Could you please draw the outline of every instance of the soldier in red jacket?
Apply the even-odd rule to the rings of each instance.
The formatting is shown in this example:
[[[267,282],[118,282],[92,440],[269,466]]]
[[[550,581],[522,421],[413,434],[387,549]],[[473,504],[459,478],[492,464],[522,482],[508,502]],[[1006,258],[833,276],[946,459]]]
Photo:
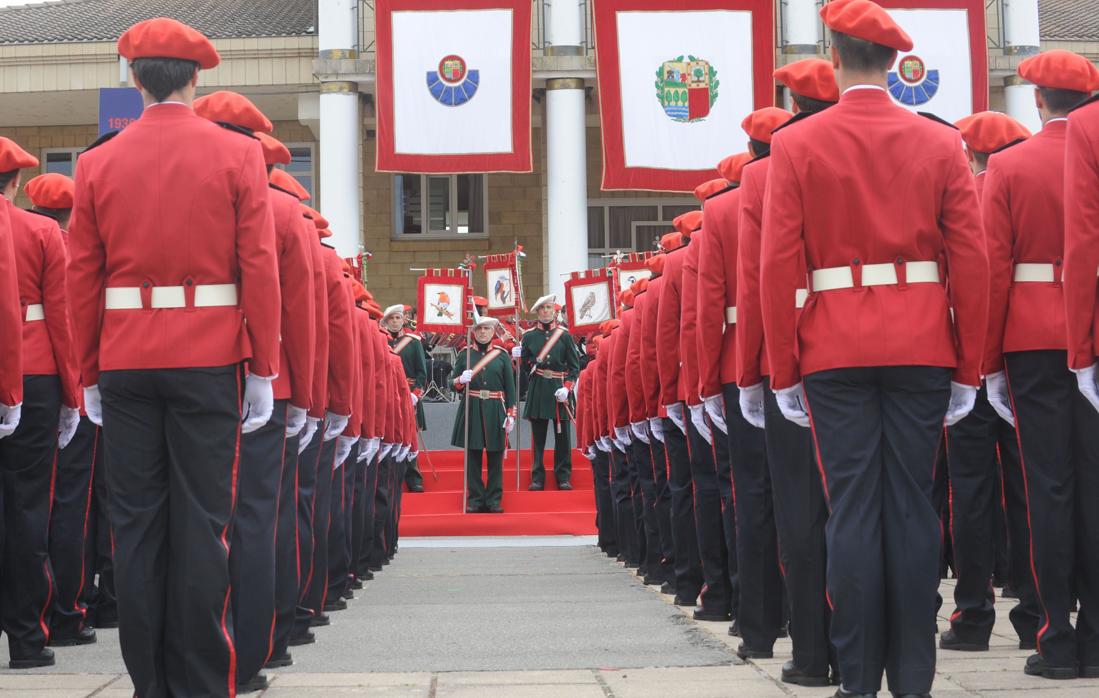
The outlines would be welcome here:
[[[1037,653],[1026,660],[1025,673],[1050,678],[1099,677],[1099,639],[1085,621],[1074,631],[1069,617],[1074,593],[1078,597],[1082,619],[1099,612],[1099,552],[1094,545],[1077,544],[1099,530],[1093,504],[1099,491],[1099,417],[1080,392],[1067,360],[1069,336],[1061,275],[1066,236],[1064,221],[1067,114],[1099,85],[1099,72],[1087,58],[1057,49],[1030,58],[1019,64],[1019,76],[1037,86],[1035,99],[1043,124],[1042,130],[1021,144],[991,156],[982,197],[991,279],[989,324],[984,367],[989,401],[1000,416],[1015,423],[1025,479],[1031,534],[1031,561],[1042,624],[1037,633]],[[980,644],[981,636],[958,638]],[[1094,389],[1094,381],[1085,379],[1085,388]],[[1079,270],[1065,268],[1065,277]]]
[[[910,51],[913,42],[884,10],[869,0],[843,0],[825,5],[820,15],[833,32],[832,58],[841,95],[839,104],[774,134],[763,222],[760,290],[772,385],[781,413],[799,425],[812,427],[831,513],[827,526],[828,589],[833,608],[831,631],[843,683],[836,695],[876,693],[887,670],[890,690],[898,695],[928,696],[935,674],[934,627],[938,588],[939,520],[930,495],[943,423],[954,424],[972,409],[980,376],[982,343],[987,323],[988,268],[975,189],[957,132],[893,104],[886,90],[887,72],[900,51]],[[800,318],[790,303],[807,279],[799,273],[801,255],[809,270],[809,295]]]
[[[268,683],[260,671],[270,657],[277,581],[289,584],[288,573],[296,568],[294,532],[285,520],[283,541],[276,538],[281,509],[295,510],[294,485],[297,479],[296,443],[310,406],[315,345],[311,246],[316,244],[314,229],[302,215],[297,197],[268,187],[268,194],[274,221],[280,286],[294,292],[281,294],[280,373],[273,386],[275,403],[271,418],[263,428],[241,437],[238,493],[230,565],[233,590],[232,604],[237,652],[237,678],[241,690],[262,690]],[[246,98],[233,92],[219,91],[194,101],[195,113],[211,121],[231,124],[260,141],[268,173],[277,165],[290,162],[289,150],[266,134],[273,129],[271,122]],[[277,549],[282,553],[276,566]]]
[[[0,439],[10,436],[17,428],[20,418],[23,395],[22,368],[22,335],[23,311],[19,301],[18,278],[9,211],[10,205],[0,206],[0,358],[0,435]],[[16,167],[18,162],[3,162],[0,167]]]
[[[69,293],[89,418],[103,422],[110,483],[122,652],[137,693],[146,696],[176,694],[233,695],[236,685],[236,657],[229,606],[229,529],[236,495],[239,435],[262,428],[273,410],[272,382],[279,373],[280,304],[274,231],[260,143],[200,119],[191,109],[199,69],[216,67],[219,58],[211,43],[194,29],[170,19],[153,19],[133,25],[118,41],[119,53],[128,59],[145,104],[144,115],[113,140],[80,157],[70,237]],[[248,375],[242,380],[241,366],[248,361]]]
[[[940,636],[940,648],[967,651],[986,650],[995,619],[995,594],[989,580],[1003,575],[998,557],[1007,557],[1005,527],[1010,539],[1010,567],[1006,563],[1013,593],[1021,599],[1009,616],[1024,649],[1033,649],[1040,616],[1030,566],[1027,508],[1016,433],[1013,426],[996,415],[984,387],[980,388],[972,413],[948,429],[946,441],[951,545],[956,582],[954,590],[955,611],[951,614],[950,629]],[[995,112],[980,112],[957,121],[979,196],[988,180],[987,168],[990,156],[1023,142],[1031,133],[1008,115]]]
[[[801,685],[828,685],[830,653],[826,599],[824,595],[826,564],[824,530],[827,512],[809,433],[784,418],[768,388],[768,368],[763,360],[765,354],[760,299],[760,250],[767,176],[770,165],[770,143],[776,130],[803,120],[835,103],[839,98],[831,63],[821,59],[796,62],[776,71],[776,79],[789,87],[799,116],[772,109],[770,124],[762,112],[759,125],[749,125],[752,149],[758,158],[744,168],[738,231],[739,235],[737,324],[739,368],[743,381],[738,395],[744,419],[766,431],[765,487],[773,497],[772,519],[791,611],[792,659],[782,668],[783,681]],[[790,308],[797,313],[805,296],[804,290],[794,292]],[[751,473],[737,474],[737,482],[750,480]]]
[[[79,422],[77,373],[71,346],[65,285],[65,245],[56,220],[11,206],[21,183],[21,169],[36,166],[39,161],[11,140],[0,137],[0,206],[6,208],[10,223],[22,319],[22,391],[21,419],[14,433],[0,441],[0,466],[9,492],[4,525],[6,533],[4,596],[8,601],[0,612],[8,639],[11,668],[30,668],[54,664],[53,653],[47,649],[51,588],[48,535],[56,450],[69,444]],[[70,640],[82,628],[71,628]]]

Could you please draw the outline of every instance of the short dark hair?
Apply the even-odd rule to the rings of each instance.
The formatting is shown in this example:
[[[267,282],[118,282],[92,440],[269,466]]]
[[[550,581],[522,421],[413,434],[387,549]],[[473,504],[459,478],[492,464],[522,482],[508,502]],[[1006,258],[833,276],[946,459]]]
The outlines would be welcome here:
[[[1047,107],[1053,114],[1062,115],[1067,113],[1089,97],[1089,93],[1072,90],[1040,87],[1038,89]]]
[[[978,151],[970,150],[970,151],[977,165],[982,168],[987,168],[988,162],[991,154]]]
[[[11,181],[18,175],[19,171],[18,169],[5,172],[0,172],[0,189],[6,188]]]
[[[862,72],[885,71],[891,66],[894,56],[895,50],[888,47],[841,33],[832,31],[832,43],[840,57],[842,65],[849,69]]]
[[[164,101],[169,95],[185,86],[193,79],[198,67],[197,62],[171,58],[137,58],[131,64],[132,70],[143,88],[158,102]]]
[[[750,145],[752,153],[756,158],[770,154],[771,144],[766,142],[752,138],[750,138]]]
[[[55,219],[56,220],[61,220],[67,217],[71,214],[71,209],[67,208],[51,208],[39,206],[33,206],[32,209],[36,212],[40,213]]]
[[[834,102],[825,101],[809,97],[791,92],[792,99],[798,107],[800,113],[814,114],[834,105]]]

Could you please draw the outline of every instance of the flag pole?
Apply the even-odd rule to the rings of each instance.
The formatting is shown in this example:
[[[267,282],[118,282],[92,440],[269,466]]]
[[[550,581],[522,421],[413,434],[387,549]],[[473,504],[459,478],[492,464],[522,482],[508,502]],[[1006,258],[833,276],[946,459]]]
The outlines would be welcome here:
[[[523,359],[513,360],[513,367],[515,375],[515,387],[517,400],[516,405],[517,409],[516,430],[516,492],[521,491],[521,449],[522,415],[518,413],[521,392],[520,381],[520,367]],[[513,316],[514,320],[514,326],[516,330],[516,340],[520,342],[519,346],[521,347],[521,336],[519,336],[519,320],[518,305]],[[516,296],[516,302],[518,302],[518,296]],[[515,262],[518,264],[518,257]]]
[[[468,512],[468,473],[470,465],[469,453],[470,421],[471,383],[467,383],[465,387],[464,420],[464,438],[463,442],[464,448],[463,495],[462,510],[463,514]],[[472,344],[472,325],[468,325],[467,329],[466,360],[466,371],[470,371],[470,364]]]

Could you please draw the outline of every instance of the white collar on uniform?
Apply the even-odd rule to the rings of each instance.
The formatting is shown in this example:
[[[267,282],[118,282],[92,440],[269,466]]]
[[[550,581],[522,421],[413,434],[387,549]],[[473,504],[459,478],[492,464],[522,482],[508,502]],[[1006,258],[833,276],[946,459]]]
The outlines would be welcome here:
[[[878,85],[862,84],[856,84],[844,90],[842,94],[853,91],[858,90],[879,90],[885,92],[885,88]]]
[[[146,109],[158,106],[165,105],[174,105],[187,106],[183,103],[178,101],[166,101],[162,102],[153,103],[145,107]]]
[[[1048,120],[1045,125],[1042,126],[1048,125],[1048,124],[1060,121],[1068,121],[1068,117],[1056,117]]]

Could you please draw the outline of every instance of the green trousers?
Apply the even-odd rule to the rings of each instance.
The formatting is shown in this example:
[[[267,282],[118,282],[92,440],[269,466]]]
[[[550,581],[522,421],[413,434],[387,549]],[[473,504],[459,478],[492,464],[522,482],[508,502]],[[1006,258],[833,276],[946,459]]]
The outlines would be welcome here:
[[[570,482],[572,469],[571,456],[571,422],[563,420],[557,423],[560,427],[560,432],[554,431],[554,474],[558,484]],[[546,447],[547,433],[549,426],[554,421],[541,419],[530,419],[532,432],[533,448],[532,483],[545,483],[544,452]]]
[[[502,501],[503,459],[504,451],[484,451],[480,449],[469,449],[466,475],[468,490],[467,508],[478,509],[488,509],[500,506]],[[487,457],[487,482],[482,476],[483,465],[482,460],[483,452]]]

